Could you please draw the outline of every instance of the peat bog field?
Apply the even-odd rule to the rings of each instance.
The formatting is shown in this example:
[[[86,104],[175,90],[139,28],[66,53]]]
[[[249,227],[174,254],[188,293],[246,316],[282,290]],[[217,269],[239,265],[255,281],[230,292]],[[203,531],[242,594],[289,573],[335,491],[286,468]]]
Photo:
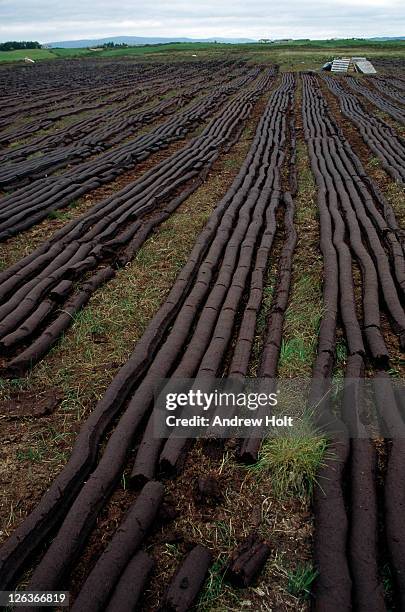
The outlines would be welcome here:
[[[0,590],[70,591],[70,609],[76,612],[175,611],[376,611],[405,610],[405,471],[405,399],[398,385],[405,376],[405,60],[376,58],[377,76],[338,76],[310,71],[289,71],[258,56],[221,52],[195,60],[110,58],[43,61],[32,66],[3,64],[0,75]],[[154,436],[154,390],[159,379],[230,378],[238,384],[246,377],[309,381],[306,415],[288,437],[192,439]],[[330,385],[347,380],[367,381],[374,391],[382,429],[365,436],[363,407],[358,386],[345,393],[341,410]]]

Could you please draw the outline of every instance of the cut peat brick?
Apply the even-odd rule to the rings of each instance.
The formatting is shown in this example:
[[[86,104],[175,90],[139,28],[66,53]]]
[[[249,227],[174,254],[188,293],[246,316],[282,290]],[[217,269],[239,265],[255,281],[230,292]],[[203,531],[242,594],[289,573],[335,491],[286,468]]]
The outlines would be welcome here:
[[[247,537],[245,541],[240,544],[231,556],[226,573],[226,579],[235,586],[240,587],[248,587],[252,585],[262,570],[270,554],[271,550],[269,544],[260,539],[257,534],[253,533]]]
[[[159,612],[185,612],[189,611],[196,599],[204,583],[205,578],[212,561],[212,554],[204,547],[197,544],[186,557],[173,579],[166,594],[163,605],[160,607]]]

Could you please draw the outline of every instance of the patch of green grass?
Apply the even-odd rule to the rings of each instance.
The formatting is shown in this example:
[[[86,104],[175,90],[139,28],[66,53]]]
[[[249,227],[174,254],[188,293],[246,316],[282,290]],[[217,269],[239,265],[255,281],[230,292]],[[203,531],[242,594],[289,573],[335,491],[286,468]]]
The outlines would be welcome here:
[[[287,589],[289,593],[298,598],[307,600],[310,595],[312,585],[317,576],[317,572],[310,563],[307,564],[299,564],[295,569],[288,572],[288,580]]]
[[[75,411],[77,420],[80,420],[81,416],[84,411],[84,407],[81,395],[80,388],[69,385],[71,373],[68,371],[66,371],[65,376],[66,381],[63,386],[66,388],[64,398],[61,403],[61,411],[74,413]],[[61,379],[63,380],[63,369],[60,374]]]
[[[280,367],[285,367],[287,366],[295,371],[300,370],[305,367],[312,358],[313,352],[313,347],[302,338],[293,338],[282,342],[280,353]]]
[[[64,444],[71,437],[71,432],[67,431],[61,432],[56,431],[54,427],[49,426],[34,435],[34,445],[18,449],[16,455],[18,460],[23,461],[57,463],[65,463],[67,459],[68,454],[65,450],[60,448],[60,444]]]
[[[348,353],[347,352],[347,348],[346,344],[343,340],[339,340],[336,344],[336,356],[337,362],[338,362],[342,363],[346,361]]]
[[[219,521],[215,521],[215,527],[216,541],[222,546],[228,549],[232,549],[236,544],[235,535],[232,528],[232,521],[217,520]]]
[[[28,384],[26,379],[24,378],[16,378],[10,380],[10,384],[13,389],[17,391],[22,391],[27,389],[29,385]]]
[[[301,276],[297,276],[292,289],[290,303],[285,316],[285,332],[280,353],[279,369],[280,373],[293,372],[298,376],[306,374],[312,364],[316,349],[320,323],[324,312],[320,282],[318,274],[303,272]]]
[[[384,195],[393,209],[398,223],[401,227],[405,227],[405,191],[404,187],[394,181],[390,181],[389,185],[384,191]]]
[[[274,285],[275,279],[268,279],[270,282],[264,287],[263,294],[263,304],[269,308],[270,308],[273,297],[274,291]],[[258,317],[258,328],[264,331],[265,321],[265,312],[261,311]]]
[[[27,155],[27,159],[36,159],[42,157],[43,157],[44,153],[41,151],[36,151],[36,152],[28,156]]]
[[[387,370],[387,373],[393,378],[401,378],[401,373],[399,369],[393,368],[391,368]]]
[[[51,51],[47,49],[18,49],[20,50],[6,51],[0,51],[0,62],[23,61],[25,57],[35,60],[51,59],[55,59],[55,55]],[[33,64],[31,67],[34,68]]]
[[[306,143],[302,140],[298,140],[296,148],[297,160],[297,164],[299,167],[299,178],[298,193],[313,200],[316,190],[316,183],[309,162]],[[300,81],[298,86],[301,86]],[[311,205],[311,210],[314,210]]]
[[[378,158],[374,156],[369,159],[368,164],[371,168],[380,167],[381,164],[379,158]]]
[[[74,200],[68,204],[63,210],[57,209],[59,210],[54,210],[49,212],[48,217],[50,219],[55,219],[63,221],[70,221],[73,217],[70,211],[74,210],[78,207],[79,203],[77,200]]]
[[[3,399],[9,399],[12,394],[27,390],[29,386],[27,379],[23,378],[17,378],[8,380],[0,377],[0,394]]]
[[[223,592],[224,586],[224,579],[226,567],[226,561],[222,558],[218,558],[209,569],[209,574],[198,600],[197,607],[198,612],[206,612],[211,609],[214,603],[219,599]]]
[[[108,330],[107,325],[97,313],[89,309],[85,309],[78,312],[74,315],[76,334],[77,332],[77,340],[78,344],[89,340],[89,336],[96,334],[104,334]]]
[[[316,480],[318,471],[323,462],[327,448],[327,440],[315,428],[309,415],[304,415],[304,417],[298,420],[293,428],[285,433],[273,435],[264,441],[260,450],[258,462],[248,468],[254,472],[258,477],[272,475],[271,483],[274,495],[285,500],[290,497],[297,497],[305,501],[311,496]]]
[[[242,601],[240,595],[240,590],[233,588],[225,582],[225,576],[227,561],[227,556],[221,555],[213,564],[209,570],[208,576],[198,599],[195,609],[199,612],[224,612],[230,610],[238,611],[243,609],[243,602],[248,607],[251,603],[247,600]]]
[[[36,448],[28,447],[27,449],[19,450],[17,452],[17,459],[20,461],[26,461],[41,462],[43,458],[43,455],[40,449]]]
[[[92,58],[99,57],[100,53],[93,52],[86,48],[52,48],[51,52],[52,52],[54,58],[62,58],[62,59],[66,58],[75,57],[79,56],[83,58],[87,56]]]
[[[49,212],[48,217],[50,219],[55,219],[64,221],[68,221],[69,220],[69,216],[68,213],[58,210],[54,210]]]
[[[240,168],[240,164],[239,160],[235,159],[226,159],[224,163],[224,167],[229,168],[235,168],[239,169]]]
[[[345,368],[347,361],[348,354],[346,342],[343,338],[338,338],[336,342],[336,358],[333,375],[335,379],[339,379],[344,378]]]

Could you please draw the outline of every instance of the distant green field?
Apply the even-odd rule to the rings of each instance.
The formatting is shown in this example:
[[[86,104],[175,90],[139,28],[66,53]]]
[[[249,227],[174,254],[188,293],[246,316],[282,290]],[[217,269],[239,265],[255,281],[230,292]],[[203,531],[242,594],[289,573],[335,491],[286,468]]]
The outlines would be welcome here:
[[[49,59],[54,59],[55,55],[51,51],[47,49],[18,49],[20,50],[8,51],[0,51],[0,61],[6,62],[17,61],[22,61],[25,57],[29,57],[34,60]]]
[[[94,55],[103,54],[103,52],[97,52],[97,53],[89,51],[89,49],[85,48],[78,48],[72,49],[66,48],[62,48],[58,49],[49,49],[54,58],[66,58],[80,56]]]
[[[277,63],[284,70],[318,69],[322,63],[335,56],[352,55],[363,55],[371,59],[376,58],[400,58],[405,59],[405,41],[396,41],[376,42],[353,39],[333,40],[315,41],[299,40],[282,43],[253,43],[236,45],[223,43],[173,43],[157,45],[149,45],[94,51],[85,48],[73,49],[41,49],[0,52],[0,62],[22,61],[25,55],[35,60],[64,59],[77,57],[88,58],[118,58],[125,57],[137,59],[159,61],[176,60],[180,61],[193,60],[193,55],[197,55],[197,59],[206,59],[219,57],[241,57],[254,62]]]
[[[190,54],[199,52],[214,53],[226,51],[230,51],[240,53],[243,49],[244,45],[235,45],[220,43],[167,43],[169,44],[136,46],[125,48],[111,48],[94,51],[87,49],[52,49],[50,51],[59,57],[72,57],[76,56],[99,57],[122,57],[126,56],[131,57],[135,56],[176,54],[180,56],[186,54]]]
[[[390,48],[380,49],[373,47],[343,47],[317,48],[291,46],[289,47],[280,45],[276,50],[276,48],[266,51],[257,51],[249,54],[249,60],[257,62],[266,62],[278,64],[285,71],[294,71],[312,69],[318,69],[327,61],[335,57],[348,56],[364,56],[371,60],[378,58],[391,59],[401,59],[405,60],[405,44],[402,48],[394,50]]]

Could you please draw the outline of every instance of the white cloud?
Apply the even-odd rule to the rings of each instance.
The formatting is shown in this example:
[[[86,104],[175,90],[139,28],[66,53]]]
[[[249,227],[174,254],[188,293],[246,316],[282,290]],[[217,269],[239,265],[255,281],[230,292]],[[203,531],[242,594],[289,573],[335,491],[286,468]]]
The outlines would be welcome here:
[[[367,9],[373,7],[377,7],[390,9],[403,6],[402,0],[333,0],[336,5],[340,4],[354,7],[356,6],[363,7]],[[328,5],[328,0],[324,0]]]
[[[166,2],[159,0],[122,0],[113,3],[109,0],[0,0],[0,41],[12,38],[36,39],[45,42],[57,40],[100,37],[119,35],[194,37],[246,37],[250,38],[293,37],[320,38],[327,37],[400,35],[405,33],[405,3],[401,0],[281,0],[242,0],[208,0],[204,2],[173,0]]]

